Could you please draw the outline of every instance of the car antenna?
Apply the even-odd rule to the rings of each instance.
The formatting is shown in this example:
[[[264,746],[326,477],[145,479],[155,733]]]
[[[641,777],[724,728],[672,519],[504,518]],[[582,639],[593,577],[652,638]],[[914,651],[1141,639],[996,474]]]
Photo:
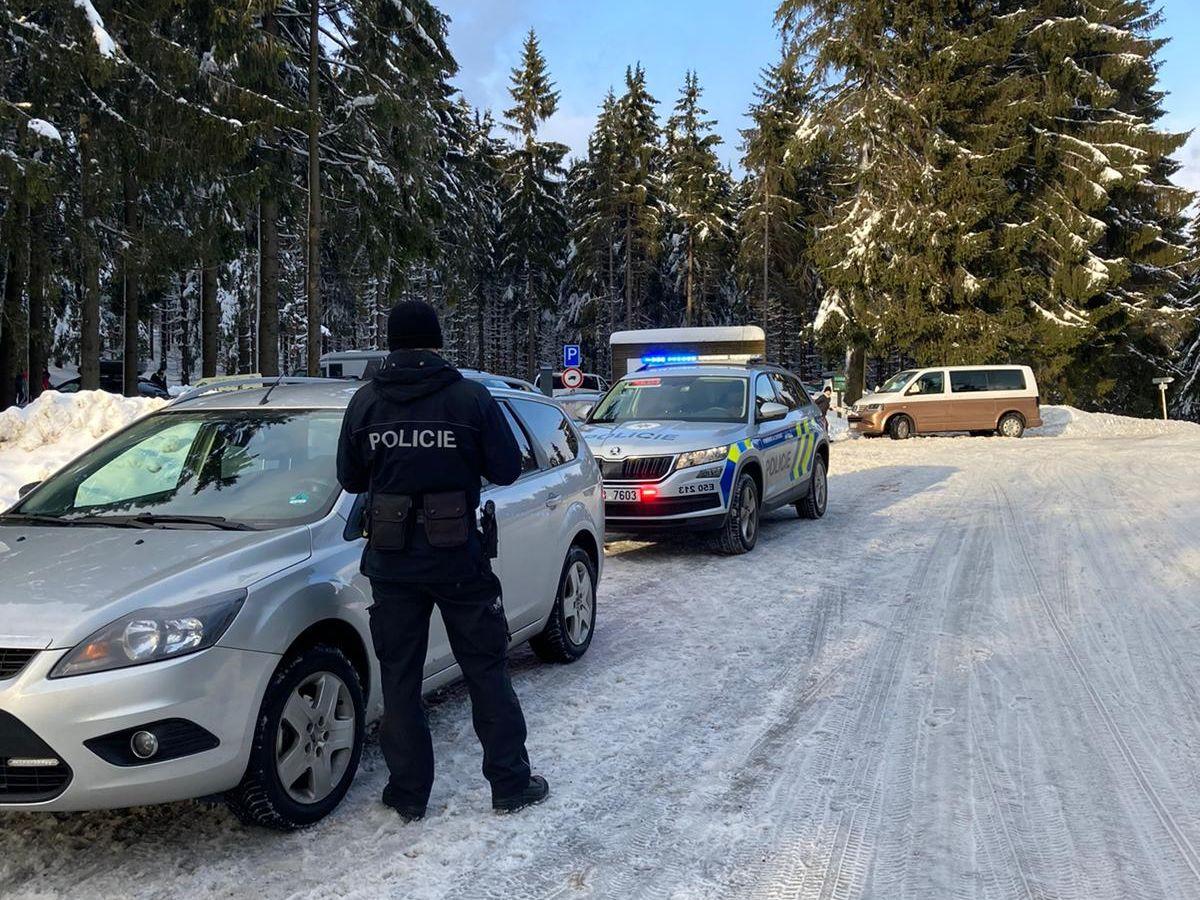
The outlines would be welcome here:
[[[267,403],[272,392],[281,382],[284,376],[285,375],[281,372],[269,387],[259,403],[260,406]]]

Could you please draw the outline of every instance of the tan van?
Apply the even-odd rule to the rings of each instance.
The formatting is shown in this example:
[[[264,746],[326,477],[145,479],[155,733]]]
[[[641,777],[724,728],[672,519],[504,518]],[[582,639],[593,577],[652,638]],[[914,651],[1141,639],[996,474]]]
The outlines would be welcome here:
[[[850,429],[858,434],[876,436],[886,433],[895,439],[905,439],[914,434],[945,432],[997,433],[1009,437],[1020,437],[1026,428],[1041,426],[1038,390],[1032,370],[1027,366],[999,365],[939,367],[907,370],[895,375],[873,393],[867,394],[854,405],[848,417]]]

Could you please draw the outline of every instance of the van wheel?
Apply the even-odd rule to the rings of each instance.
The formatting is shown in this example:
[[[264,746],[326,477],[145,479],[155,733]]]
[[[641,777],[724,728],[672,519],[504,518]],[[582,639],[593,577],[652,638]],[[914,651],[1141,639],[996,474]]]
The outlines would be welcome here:
[[[822,457],[818,454],[814,461],[814,466],[809,488],[805,496],[795,504],[796,511],[801,518],[810,519],[822,518],[826,510],[828,488],[826,466]]]
[[[364,740],[365,702],[358,674],[342,650],[319,644],[284,662],[271,679],[262,702],[246,773],[238,786],[226,794],[227,804],[243,823],[291,832],[314,824],[336,808],[345,795],[359,765]]]
[[[1022,436],[1025,429],[1025,422],[1023,418],[1020,414],[1014,412],[1010,412],[1003,415],[998,423],[997,432],[1004,437],[1019,438]]]
[[[716,536],[714,544],[716,551],[726,555],[741,555],[753,549],[758,539],[761,509],[756,482],[750,474],[743,472],[737,480],[727,515]]]
[[[541,660],[548,662],[570,663],[580,658],[587,650],[593,637],[596,612],[596,570],[591,557],[579,545],[572,545],[565,560],[553,609],[544,631],[530,640],[530,646]]]
[[[913,433],[914,429],[912,420],[908,416],[901,414],[893,417],[888,423],[888,432],[890,437],[895,440],[903,440],[909,438]]]

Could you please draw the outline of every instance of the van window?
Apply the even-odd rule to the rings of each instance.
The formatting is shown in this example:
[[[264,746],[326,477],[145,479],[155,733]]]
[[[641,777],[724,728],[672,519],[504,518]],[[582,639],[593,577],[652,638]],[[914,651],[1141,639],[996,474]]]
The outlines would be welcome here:
[[[917,395],[940,394],[944,393],[944,373],[940,371],[925,372],[916,379],[906,393],[908,395]]]
[[[952,393],[985,392],[989,390],[986,370],[978,370],[956,371],[952,370],[950,374],[951,387]]]
[[[1024,372],[1019,369],[996,369],[987,371],[989,389],[998,391],[1003,390],[1024,390],[1026,386]]]

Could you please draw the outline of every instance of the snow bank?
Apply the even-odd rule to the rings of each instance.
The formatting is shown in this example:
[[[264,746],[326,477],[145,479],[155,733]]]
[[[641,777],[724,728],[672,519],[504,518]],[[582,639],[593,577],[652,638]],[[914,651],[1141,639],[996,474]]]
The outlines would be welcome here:
[[[128,398],[102,391],[83,391],[67,395],[49,390],[26,408],[9,408],[0,414],[0,510],[15,501],[20,486],[44,478],[107,434],[164,405],[164,401],[147,398]]]
[[[1027,435],[1033,437],[1070,437],[1081,438],[1171,436],[1200,437],[1200,425],[1184,421],[1137,418],[1112,414],[1086,412],[1070,406],[1052,406],[1042,405],[1041,410],[1044,425],[1038,428],[1028,430]]]

